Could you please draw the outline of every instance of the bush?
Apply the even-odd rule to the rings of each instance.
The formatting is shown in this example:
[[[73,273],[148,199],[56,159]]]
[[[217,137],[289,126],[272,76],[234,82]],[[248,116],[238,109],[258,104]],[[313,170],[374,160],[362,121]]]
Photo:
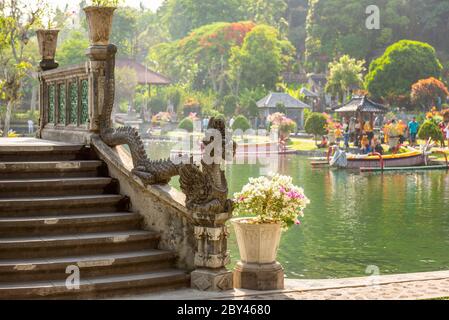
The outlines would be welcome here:
[[[435,141],[439,141],[440,142],[444,141],[444,137],[442,132],[438,125],[433,121],[431,120],[426,120],[420,128],[418,134],[419,139],[427,140],[430,138]]]
[[[251,128],[251,126],[248,120],[245,116],[239,115],[235,120],[232,126],[232,128],[234,131],[239,129],[243,131],[245,131]]]
[[[189,132],[193,132],[194,128],[194,126],[193,121],[189,118],[185,118],[179,123],[178,128],[184,130],[188,131]]]
[[[327,133],[326,128],[327,123],[327,119],[325,115],[320,113],[311,113],[307,120],[305,124],[305,131],[310,134],[313,134],[315,137],[315,141],[317,141],[317,137],[318,135],[322,136],[326,134]]]

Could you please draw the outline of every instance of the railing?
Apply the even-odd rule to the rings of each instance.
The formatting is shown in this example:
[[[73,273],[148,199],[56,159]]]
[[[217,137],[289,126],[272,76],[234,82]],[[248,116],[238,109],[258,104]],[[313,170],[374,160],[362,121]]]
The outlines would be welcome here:
[[[93,56],[89,56],[85,63],[83,64],[43,71],[39,72],[40,92],[40,120],[39,137],[46,139],[89,144],[92,134],[97,134],[99,131],[99,119],[104,99],[105,65],[104,59],[97,59]]]
[[[112,45],[106,46],[92,46],[87,50],[88,61],[83,65],[39,72],[40,90],[40,137],[46,139],[89,144],[96,150],[99,157],[107,163],[111,176],[118,179],[126,194],[131,197],[135,208],[140,208],[141,215],[147,213],[147,220],[158,223],[168,248],[175,249],[186,265],[190,264],[194,270],[191,274],[192,287],[204,290],[225,290],[232,287],[232,273],[224,267],[230,262],[227,247],[228,232],[225,225],[231,216],[232,206],[227,199],[227,184],[219,164],[202,164],[208,169],[199,170],[196,166],[188,165],[182,167],[169,160],[161,161],[151,161],[145,153],[143,142],[136,130],[124,127],[114,128],[111,123],[111,116],[115,94],[114,76],[116,47]],[[173,202],[166,195],[158,194],[160,190],[156,186],[148,190],[148,185],[165,184],[176,175],[180,175],[181,187],[185,194],[185,199],[173,208],[161,211],[160,200],[165,199],[167,203]],[[129,145],[133,168],[129,169],[121,165],[114,152],[123,145]],[[221,130],[223,144],[227,143],[224,125],[220,119],[209,123],[210,129]],[[166,212],[174,213],[167,220]],[[196,183],[196,189],[189,188]],[[187,215],[193,221],[186,221]],[[201,193],[201,198],[194,194]]]
[[[87,71],[84,65],[42,72],[41,77],[41,84],[43,87],[42,104],[43,118],[45,127],[60,128],[65,128],[88,130],[89,114],[89,102],[88,98],[89,90],[89,83]]]

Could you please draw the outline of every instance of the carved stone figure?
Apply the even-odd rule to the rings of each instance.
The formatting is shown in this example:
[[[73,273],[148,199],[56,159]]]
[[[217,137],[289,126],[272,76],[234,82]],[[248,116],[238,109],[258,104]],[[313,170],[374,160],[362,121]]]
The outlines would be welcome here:
[[[235,153],[236,147],[236,143],[229,139],[227,134],[224,120],[217,118],[210,118],[206,137],[203,141],[206,151],[201,160],[201,168],[193,163],[193,159],[190,164],[182,165],[179,170],[181,190],[186,194],[186,207],[194,212],[201,213],[217,213],[232,212],[232,202],[228,198],[228,186],[224,172],[221,167],[218,157],[226,159],[226,151],[232,150],[232,157]],[[221,137],[221,155],[215,155],[216,148],[212,148],[207,155],[207,146],[214,143],[214,139]],[[210,161],[205,161],[205,157],[209,157]]]
[[[105,69],[105,85],[104,104],[100,119],[100,136],[105,143],[112,147],[120,145],[127,145],[129,146],[134,166],[133,173],[141,179],[146,185],[157,184],[165,184],[169,182],[172,177],[178,175],[179,166],[168,160],[152,161],[148,159],[143,142],[137,130],[130,127],[113,128],[111,122],[111,117],[113,109],[115,94],[115,57],[117,50],[116,45],[110,44],[107,48],[107,55]]]

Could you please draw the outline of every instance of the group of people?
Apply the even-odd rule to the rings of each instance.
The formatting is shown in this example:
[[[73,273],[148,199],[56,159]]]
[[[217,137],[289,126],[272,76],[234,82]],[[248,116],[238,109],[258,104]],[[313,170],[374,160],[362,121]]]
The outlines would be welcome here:
[[[344,140],[344,148],[349,149],[350,143],[353,142],[355,147],[359,148],[362,154],[376,153],[383,154],[384,150],[382,144],[388,144],[392,152],[397,152],[400,146],[405,142],[408,136],[409,144],[413,146],[417,144],[417,137],[420,126],[415,117],[407,124],[401,120],[392,120],[387,122],[383,127],[379,136],[376,136],[374,132],[373,123],[369,121],[359,121],[355,118],[347,118],[342,126],[337,126],[334,133],[337,144],[340,144],[341,140]],[[449,123],[445,130],[448,140],[449,138]],[[326,141],[322,141],[323,145]]]

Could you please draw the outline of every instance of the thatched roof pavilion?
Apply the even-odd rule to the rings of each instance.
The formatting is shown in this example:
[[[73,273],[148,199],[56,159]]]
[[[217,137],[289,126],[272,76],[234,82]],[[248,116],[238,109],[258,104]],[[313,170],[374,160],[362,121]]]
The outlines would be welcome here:
[[[366,96],[354,96],[351,100],[342,106],[335,108],[334,112],[342,114],[346,118],[352,117],[356,117],[362,124],[366,115],[369,116],[371,127],[374,123],[374,115],[380,114],[384,114],[388,112],[387,108],[383,105],[375,102],[371,100]]]

